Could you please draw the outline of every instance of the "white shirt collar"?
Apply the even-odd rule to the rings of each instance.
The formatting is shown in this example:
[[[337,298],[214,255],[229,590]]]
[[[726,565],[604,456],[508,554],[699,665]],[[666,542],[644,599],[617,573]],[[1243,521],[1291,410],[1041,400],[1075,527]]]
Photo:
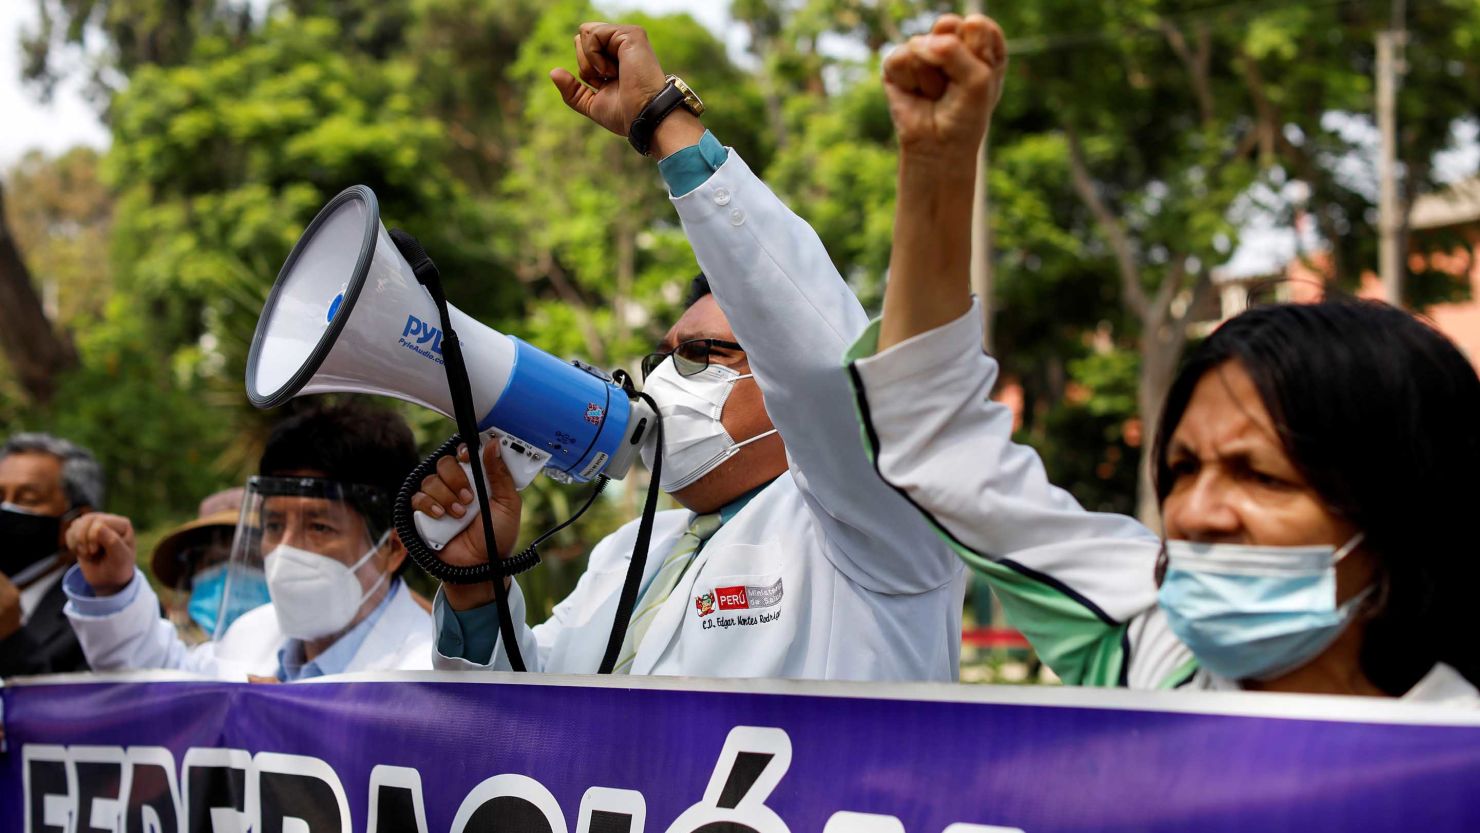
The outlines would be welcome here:
[[[1443,663],[1436,663],[1423,678],[1398,699],[1409,702],[1441,704],[1451,706],[1480,707],[1480,691],[1455,669]],[[1234,681],[1215,676],[1200,668],[1193,682],[1193,687],[1218,691],[1241,691],[1241,687]]]
[[[60,580],[64,572],[64,566],[59,557],[53,556],[30,566],[11,579],[20,589],[21,620],[23,625],[29,622],[31,615],[46,595]]]
[[[1480,691],[1455,669],[1443,663],[1436,663],[1430,671],[1401,698],[1408,701],[1472,707],[1480,706]]]

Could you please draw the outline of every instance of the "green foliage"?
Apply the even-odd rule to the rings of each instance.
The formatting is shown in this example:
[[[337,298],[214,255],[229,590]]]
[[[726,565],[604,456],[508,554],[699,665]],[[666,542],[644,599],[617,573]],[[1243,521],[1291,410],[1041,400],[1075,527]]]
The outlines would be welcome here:
[[[675,319],[695,262],[653,163],[567,109],[546,74],[554,66],[574,67],[570,36],[581,22],[605,16],[585,0],[278,0],[260,20],[261,5],[223,0],[35,0],[47,13],[28,53],[32,77],[54,81],[59,55],[96,31],[102,42],[85,50],[114,138],[100,177],[94,154],[27,160],[8,177],[12,226],[38,278],[57,288],[61,323],[75,333],[82,361],[47,411],[31,408],[0,373],[0,428],[44,427],[94,446],[108,466],[115,505],[146,527],[186,515],[204,493],[240,480],[253,466],[273,414],[251,411],[242,397],[243,358],[267,289],[299,232],[329,196],[356,182],[376,190],[386,224],[416,233],[440,265],[451,299],[468,314],[557,354],[629,369]],[[1140,289],[1150,296],[1183,265],[1191,283],[1228,258],[1255,188],[1300,180],[1311,187],[1306,211],[1335,252],[1334,274],[1349,283],[1375,260],[1372,189],[1349,169],[1372,106],[1372,41],[1388,10],[1376,0],[1279,6],[1182,0],[1042,0],[990,6],[1013,41],[1008,91],[992,128],[990,183],[995,250],[993,350],[1024,395],[1022,436],[1042,451],[1052,477],[1092,508],[1130,512],[1135,485],[1145,318],[1128,307],[1112,237],[1075,185],[1071,136],[1078,137],[1091,186],[1125,233]],[[730,13],[750,34],[750,56],[734,62],[719,38],[687,15],[623,16],[647,27],[666,69],[685,77],[711,107],[704,122],[815,227],[837,266],[872,308],[888,274],[897,153],[878,75],[883,51],[960,4],[951,0],[733,0]],[[1433,160],[1458,120],[1476,115],[1480,5],[1468,0],[1411,4],[1408,91],[1402,101],[1402,154],[1416,192],[1433,185]],[[546,566],[523,580],[535,620],[573,583],[591,544],[637,513],[645,478],[640,472],[612,489],[581,522],[549,544]],[[569,514],[584,494],[542,479],[525,493],[525,541]],[[1409,282],[1416,303],[1462,297],[1466,288],[1437,272]],[[401,405],[419,440],[429,447],[453,431],[449,420]],[[1417,245],[1441,251],[1455,241],[1431,234]],[[1295,206],[1274,204],[1276,220],[1293,223]]]
[[[239,480],[252,469],[273,415],[254,412],[242,396],[245,356],[265,295],[288,249],[318,208],[338,190],[360,181],[375,188],[386,224],[415,228],[457,286],[469,286],[469,275],[494,271],[481,266],[487,227],[463,188],[439,162],[448,149],[440,123],[416,104],[416,80],[410,64],[341,53],[339,27],[329,20],[279,17],[242,43],[211,35],[201,36],[183,66],[142,66],[112,104],[114,138],[104,171],[117,196],[111,258],[114,300],[102,314],[69,322],[77,333],[84,366],[66,382],[50,413],[27,414],[18,422],[51,426],[93,446],[107,465],[116,507],[135,515],[141,526],[186,509],[207,492]],[[473,311],[500,306],[511,296],[485,288],[469,295]]]
[[[12,236],[25,244],[24,251],[29,267],[55,295],[57,316],[63,323],[84,315],[100,315],[113,281],[107,257],[112,228],[113,197],[98,175],[99,153],[91,148],[76,148],[51,159],[34,150],[23,157],[6,177],[7,218]]]
[[[88,75],[88,87],[93,95],[104,100],[122,87],[135,70],[147,65],[173,66],[188,59],[197,40],[209,34],[239,41],[252,27],[251,3],[234,0],[33,0],[41,25],[23,34],[23,79],[34,83],[46,99],[69,65],[81,63]]]
[[[1121,417],[1134,412],[1136,405],[1136,393],[1139,361],[1135,354],[1122,350],[1107,349],[1070,362],[1069,371],[1073,380],[1083,387],[1085,394],[1081,406],[1091,415],[1097,417]]]
[[[788,116],[794,127],[790,144],[780,150],[767,174],[769,183],[785,198],[790,206],[813,225],[840,270],[868,307],[876,309],[881,300],[891,247],[897,154],[876,60],[862,66],[859,80],[832,98],[800,97],[789,103]]]
[[[1040,417],[1036,433],[1025,438],[1040,450],[1054,483],[1070,491],[1088,510],[1134,514],[1138,461],[1142,439],[1136,414],[1139,360],[1135,352],[1112,348],[1068,362],[1069,380],[1066,398],[1048,407]]]
[[[667,192],[651,161],[636,155],[623,139],[601,130],[566,108],[547,73],[556,65],[572,68],[571,33],[596,14],[587,3],[569,0],[549,5],[509,69],[509,81],[526,94],[518,125],[522,136],[500,188],[499,226],[506,229],[517,276],[537,299],[518,324],[520,334],[544,348],[614,366],[644,354],[677,317],[680,291],[697,268],[665,196]],[[677,15],[660,18],[634,16],[631,21],[645,26],[668,71],[681,75],[700,91],[713,90],[722,104],[706,121],[722,140],[737,147],[753,165],[764,165],[767,152],[758,137],[760,99],[743,74],[726,59],[722,43],[689,16]]]
[[[131,516],[141,528],[174,516],[216,488],[227,474],[215,465],[225,430],[217,415],[201,406],[202,388],[196,380],[188,350],[173,355],[160,339],[147,312],[125,295],[112,298],[101,317],[73,322],[83,366],[66,376],[50,409],[28,413],[10,428],[14,430],[42,430],[72,439],[93,451],[103,465],[108,481],[108,510]]]

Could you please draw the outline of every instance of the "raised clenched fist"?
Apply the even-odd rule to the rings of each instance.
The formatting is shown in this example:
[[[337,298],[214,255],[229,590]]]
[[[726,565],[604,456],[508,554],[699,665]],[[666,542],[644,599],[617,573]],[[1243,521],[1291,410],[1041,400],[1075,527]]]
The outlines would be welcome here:
[[[630,125],[638,114],[666,85],[666,77],[644,30],[637,26],[593,22],[583,24],[575,37],[575,47],[580,76],[579,82],[565,69],[553,69],[550,76],[569,106],[617,135],[626,136]]]
[[[575,37],[575,47],[580,79],[559,67],[550,71],[550,77],[570,108],[619,136],[627,136],[631,124],[646,105],[662,91],[668,82],[645,31],[639,26],[593,22],[583,24]],[[704,132],[698,118],[683,108],[679,108],[665,118],[654,133],[649,154],[658,160],[677,150],[697,143]]]
[[[68,550],[76,557],[84,577],[97,596],[111,596],[123,589],[133,578],[136,563],[135,536],[131,521],[123,516],[95,512],[83,515],[71,523],[67,529],[65,539]]]
[[[1000,96],[1007,62],[1006,42],[1000,27],[991,19],[977,13],[964,18],[948,14],[937,20],[929,34],[916,36],[897,48],[885,60],[883,68],[886,95],[903,154],[919,157],[937,157],[950,160],[973,157],[978,151]]]

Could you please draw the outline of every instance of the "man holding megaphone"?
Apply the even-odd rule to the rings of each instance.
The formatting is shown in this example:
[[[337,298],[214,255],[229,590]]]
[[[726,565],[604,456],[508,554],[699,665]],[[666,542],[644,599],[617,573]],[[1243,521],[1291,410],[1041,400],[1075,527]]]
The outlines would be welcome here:
[[[644,386],[662,415],[661,487],[686,508],[657,514],[637,599],[615,667],[617,673],[736,677],[782,677],[876,680],[951,680],[957,676],[965,571],[907,503],[877,479],[857,431],[853,400],[840,356],[867,325],[867,316],[832,264],[817,235],[701,124],[701,100],[679,78],[665,75],[642,28],[589,22],[576,37],[580,79],[559,68],[550,75],[569,106],[656,160],[706,278],[696,279],[686,310],[643,364]],[[529,629],[517,582],[504,578],[521,653],[530,670],[589,673],[600,663],[640,524],[634,520],[596,545],[581,581],[548,621]],[[444,585],[436,601],[437,665],[448,668],[509,668],[499,633],[493,581]],[[468,477],[452,457],[443,457],[413,499],[412,506],[433,517],[463,518],[474,504]],[[482,454],[490,486],[489,513],[502,559],[514,550],[520,510],[518,491],[495,443]],[[451,565],[470,566],[487,561],[485,540],[475,524],[451,539],[438,555]]]

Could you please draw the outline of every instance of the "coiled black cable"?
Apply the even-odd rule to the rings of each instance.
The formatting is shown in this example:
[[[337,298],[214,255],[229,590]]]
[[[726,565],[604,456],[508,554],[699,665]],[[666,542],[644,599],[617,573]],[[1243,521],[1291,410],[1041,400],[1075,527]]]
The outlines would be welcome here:
[[[426,543],[415,526],[411,502],[426,477],[435,472],[437,462],[441,457],[455,454],[461,442],[461,435],[453,435],[416,466],[402,483],[393,507],[393,522],[400,539],[415,563],[435,578],[451,584],[470,584],[523,573],[539,563],[538,547],[581,517],[594,503],[611,481],[604,475],[598,475],[584,504],[569,518],[539,536],[525,549],[507,559],[496,559],[474,566],[451,565],[442,560]],[[635,397],[643,399],[653,408],[655,440],[658,444],[647,497],[625,583],[620,594],[607,648],[597,673],[610,674],[625,636],[645,566],[659,491],[662,456],[662,421],[655,402],[646,393],[634,393]]]
[[[414,523],[415,511],[411,506],[411,500],[427,476],[435,472],[438,458],[454,454],[461,442],[461,435],[453,435],[415,467],[401,485],[393,511],[394,526],[413,561],[431,576],[450,584],[471,584],[490,580],[497,576],[511,577],[527,571],[541,562],[538,547],[579,519],[594,503],[611,481],[604,474],[593,478],[593,486],[584,504],[571,516],[539,536],[527,547],[506,559],[494,559],[489,562],[473,566],[452,565],[444,561],[421,537]]]
[[[540,562],[535,546],[551,534],[567,525],[570,521],[537,540],[530,547],[507,559],[499,559],[495,556],[485,563],[469,566],[447,564],[422,538],[415,525],[411,499],[419,490],[424,479],[435,472],[437,462],[441,457],[453,455],[462,443],[461,436],[454,434],[413,469],[403,482],[398,493],[393,511],[394,526],[404,546],[415,563],[433,577],[450,584],[472,584],[491,580],[498,576],[514,576],[526,571]]]
[[[388,232],[420,283],[426,288],[437,309],[443,334],[444,367],[459,431],[417,466],[401,485],[393,515],[396,530],[414,561],[431,575],[449,583],[466,584],[492,580],[501,638],[510,666],[516,671],[526,671],[509,609],[508,590],[502,578],[527,570],[540,561],[536,547],[584,513],[604,488],[609,478],[599,477],[588,500],[574,516],[543,535],[511,559],[498,559],[493,524],[485,506],[489,503],[471,389],[459,339],[453,329],[448,306],[436,266],[413,236],[398,229]],[[440,457],[454,453],[459,444],[468,444],[475,493],[482,510],[479,517],[489,560],[478,566],[448,565],[428,547],[415,528],[411,499]],[[649,488],[608,643],[598,673],[611,674],[624,639],[645,568],[656,511],[663,455],[663,427],[659,406],[648,394],[634,391],[630,377],[623,373],[613,378],[627,394],[645,401],[654,413],[656,450]]]

